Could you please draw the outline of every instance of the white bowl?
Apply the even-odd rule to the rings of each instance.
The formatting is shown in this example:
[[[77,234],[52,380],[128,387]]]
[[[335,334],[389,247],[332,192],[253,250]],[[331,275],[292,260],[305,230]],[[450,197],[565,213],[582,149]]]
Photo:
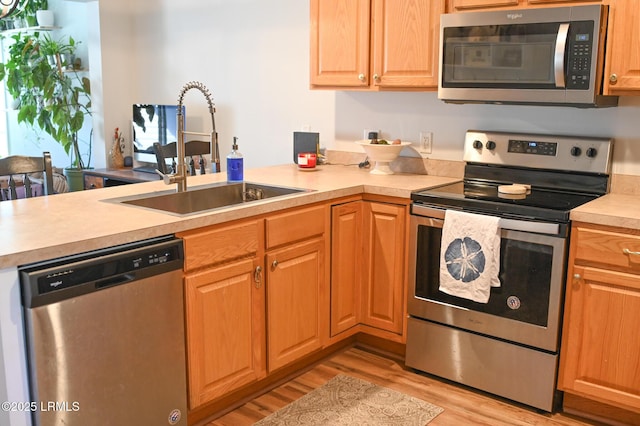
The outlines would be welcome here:
[[[393,171],[389,168],[389,163],[397,158],[404,147],[412,144],[409,142],[402,142],[399,144],[371,144],[369,140],[355,142],[359,145],[362,146],[366,153],[370,162],[375,162],[375,167],[369,172],[373,174],[393,174]]]

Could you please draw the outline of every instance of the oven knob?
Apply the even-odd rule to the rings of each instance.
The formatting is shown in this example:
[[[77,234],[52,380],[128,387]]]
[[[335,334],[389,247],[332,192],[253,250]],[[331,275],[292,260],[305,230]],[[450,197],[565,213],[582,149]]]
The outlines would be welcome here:
[[[571,148],[570,153],[572,156],[577,157],[581,155],[582,151],[583,150],[579,147],[575,146]]]
[[[590,158],[595,158],[597,155],[597,149],[595,148],[588,148],[586,152],[586,156]]]
[[[494,150],[496,147],[496,143],[493,141],[487,141],[486,146],[487,149],[490,150]]]
[[[474,140],[472,146],[476,149],[481,149],[483,146],[482,142],[479,140]]]

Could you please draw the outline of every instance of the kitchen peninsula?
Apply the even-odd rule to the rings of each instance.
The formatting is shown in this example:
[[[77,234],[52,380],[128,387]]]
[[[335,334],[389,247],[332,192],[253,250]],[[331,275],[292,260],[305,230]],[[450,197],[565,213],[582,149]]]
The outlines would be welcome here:
[[[365,169],[336,165],[319,167],[313,172],[299,171],[295,165],[284,165],[245,171],[245,181],[308,189],[312,191],[253,202],[182,217],[137,207],[123,205],[107,200],[147,193],[175,191],[175,186],[167,186],[160,181],[70,193],[0,204],[0,231],[5,236],[0,251],[0,333],[4,363],[0,380],[0,388],[6,388],[6,398],[10,401],[29,401],[28,392],[17,266],[30,263],[122,244],[168,234],[187,233],[193,230],[260,217],[270,217],[274,213],[281,215],[294,208],[313,211],[313,206],[321,206],[324,210],[335,200],[354,200],[365,195],[379,202],[383,200],[408,205],[411,191],[454,182],[457,178],[414,174],[372,175]],[[189,188],[205,184],[224,181],[224,174],[189,177]],[[28,413],[6,413],[10,425],[28,424]],[[300,229],[295,213],[283,222],[274,221],[276,228]],[[326,238],[325,247],[329,247],[330,239]]]

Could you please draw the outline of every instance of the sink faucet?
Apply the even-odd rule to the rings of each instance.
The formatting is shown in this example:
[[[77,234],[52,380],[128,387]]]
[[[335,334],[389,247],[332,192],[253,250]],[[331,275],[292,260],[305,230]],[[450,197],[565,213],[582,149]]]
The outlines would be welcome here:
[[[177,165],[175,173],[171,175],[164,174],[157,170],[156,171],[163,179],[166,185],[177,183],[177,192],[185,192],[187,189],[187,172],[185,162],[185,147],[184,134],[204,136],[209,136],[212,170],[218,174],[220,171],[220,162],[216,128],[214,115],[215,109],[210,91],[202,82],[192,81],[184,85],[178,97],[177,122],[177,140],[176,147]],[[208,105],[212,123],[212,129],[210,134],[185,131],[182,111],[184,98],[186,92],[191,89],[198,89],[206,98]]]

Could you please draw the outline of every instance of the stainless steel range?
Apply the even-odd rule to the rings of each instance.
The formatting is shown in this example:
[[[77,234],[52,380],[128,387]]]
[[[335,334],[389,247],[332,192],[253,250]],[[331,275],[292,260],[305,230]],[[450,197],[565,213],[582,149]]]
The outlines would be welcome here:
[[[608,192],[613,143],[611,139],[467,131],[464,145],[465,174],[462,182],[413,193],[411,218],[409,315],[406,354],[406,364],[410,367],[544,410],[553,411],[557,398],[556,386],[562,310],[568,248],[570,210]],[[447,274],[448,263],[443,254],[450,249],[443,242],[443,228],[448,210],[472,213],[472,221],[482,216],[498,217],[499,256],[495,260],[499,286],[491,287],[487,303],[446,292],[441,287],[441,274]],[[459,276],[461,286],[473,286],[473,280]]]

